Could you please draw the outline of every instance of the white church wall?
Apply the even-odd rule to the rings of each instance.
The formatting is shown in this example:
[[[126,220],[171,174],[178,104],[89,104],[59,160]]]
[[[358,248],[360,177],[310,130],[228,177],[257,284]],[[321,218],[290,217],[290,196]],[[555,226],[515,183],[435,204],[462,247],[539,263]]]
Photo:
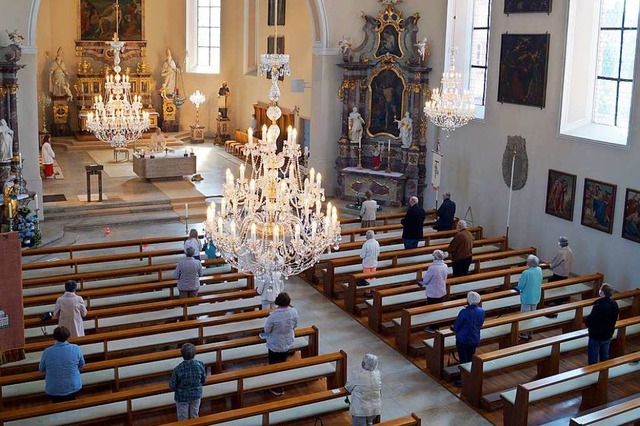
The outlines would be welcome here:
[[[458,215],[462,217],[468,206],[472,207],[475,223],[485,226],[487,235],[500,235],[505,232],[507,215],[508,189],[502,178],[502,158],[508,135],[520,135],[526,139],[529,164],[529,174],[527,184],[522,190],[514,192],[510,228],[510,246],[537,246],[542,259],[549,259],[557,249],[556,240],[559,235],[567,235],[576,255],[575,273],[603,272],[607,280],[621,290],[638,286],[634,263],[640,258],[640,245],[620,237],[626,187],[640,188],[638,165],[640,161],[640,130],[632,123],[629,148],[617,148],[558,136],[564,60],[566,13],[566,2],[554,2],[553,11],[550,15],[543,14],[505,15],[500,11],[501,4],[494,5],[491,34],[486,122],[475,122],[453,133],[449,140],[443,139],[444,154],[443,188],[452,191],[452,197],[458,204]],[[509,104],[497,104],[498,79],[501,33],[542,33],[549,32],[551,36],[545,109]],[[608,234],[580,225],[584,177],[608,182],[618,185],[614,216],[613,233]],[[544,213],[548,169],[556,169],[578,175],[573,223]],[[634,124],[640,113],[640,94],[636,83]],[[640,75],[637,68],[636,79]]]

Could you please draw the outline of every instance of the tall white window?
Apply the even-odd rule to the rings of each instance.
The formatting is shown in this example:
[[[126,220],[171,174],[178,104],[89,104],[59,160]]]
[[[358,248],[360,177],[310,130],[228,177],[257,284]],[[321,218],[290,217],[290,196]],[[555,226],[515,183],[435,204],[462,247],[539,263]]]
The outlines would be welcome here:
[[[455,56],[456,71],[462,73],[465,89],[469,90],[473,101],[476,106],[476,118],[484,118],[485,110],[488,69],[488,59],[490,30],[491,0],[452,0],[448,4],[447,47],[446,52],[445,69],[449,69],[449,54],[451,47],[457,47],[457,52]]]
[[[627,145],[634,81],[636,46],[640,0],[595,0],[591,2],[583,2],[579,0],[571,0],[568,27],[560,132],[565,135],[619,145]]]
[[[197,73],[209,73],[218,74],[220,71],[221,53],[221,0],[187,0],[187,49],[189,53],[187,61],[187,71]]]

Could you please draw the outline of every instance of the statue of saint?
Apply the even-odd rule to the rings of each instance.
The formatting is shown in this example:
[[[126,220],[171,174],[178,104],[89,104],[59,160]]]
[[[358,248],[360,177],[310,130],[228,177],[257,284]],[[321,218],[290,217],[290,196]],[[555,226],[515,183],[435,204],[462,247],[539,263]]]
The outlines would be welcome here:
[[[411,133],[412,129],[412,120],[409,112],[406,112],[404,118],[401,120],[393,120],[398,123],[398,128],[400,132],[400,136],[402,141],[402,148],[410,148],[412,140],[411,142],[412,137]]]
[[[161,152],[165,150],[166,146],[166,140],[160,128],[158,126],[155,132],[151,137],[150,148],[151,152]]]
[[[417,51],[419,58],[420,63],[422,63],[426,60],[427,48],[427,37],[425,37],[420,41],[419,41],[414,45],[417,47]]]
[[[13,218],[17,214],[18,206],[18,196],[20,189],[19,180],[12,175],[12,178],[5,182],[3,189],[4,213],[4,218]]]
[[[176,78],[178,71],[177,65],[173,59],[170,49],[166,49],[166,57],[163,63],[161,74],[163,81],[160,92],[163,99],[173,98],[176,90]]]
[[[0,123],[0,162],[8,162],[12,160],[13,154],[13,137],[14,133],[12,129],[10,129],[5,120],[1,118]]]
[[[69,77],[63,58],[63,52],[61,46],[57,51],[56,57],[51,65],[49,79],[49,86],[53,96],[66,97],[68,101],[72,101],[73,97],[70,87],[69,81]]]
[[[357,107],[353,107],[352,111],[349,115],[348,123],[349,127],[349,138],[351,142],[360,143],[362,138],[364,120],[358,111]]]
[[[229,95],[230,91],[226,81],[223,81],[221,86],[218,92],[218,108],[219,116],[224,119],[228,118],[228,114],[227,99]]]

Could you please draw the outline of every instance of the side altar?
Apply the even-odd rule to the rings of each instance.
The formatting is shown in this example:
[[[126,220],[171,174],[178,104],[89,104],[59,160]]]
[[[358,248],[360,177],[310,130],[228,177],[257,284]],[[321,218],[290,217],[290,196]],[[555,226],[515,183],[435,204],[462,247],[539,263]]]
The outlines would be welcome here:
[[[411,196],[422,197],[426,179],[426,120],[422,112],[428,93],[428,75],[431,69],[426,66],[428,54],[425,39],[418,44],[417,38],[419,13],[406,17],[391,4],[386,4],[376,18],[363,13],[365,40],[354,49],[349,39],[343,39],[339,43],[344,63],[338,65],[343,71],[343,80],[337,93],[342,103],[342,135],[339,140],[339,154],[335,164],[338,174],[338,194],[342,199],[355,200],[363,198],[366,191],[370,190],[379,203],[397,206],[405,204]]]

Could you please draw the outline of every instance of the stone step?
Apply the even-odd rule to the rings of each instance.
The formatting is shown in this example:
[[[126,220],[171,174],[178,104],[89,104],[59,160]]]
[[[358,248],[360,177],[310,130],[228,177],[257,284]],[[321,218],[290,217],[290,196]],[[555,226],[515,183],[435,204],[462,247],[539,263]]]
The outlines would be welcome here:
[[[180,217],[172,208],[164,211],[130,213],[110,216],[106,218],[103,216],[95,216],[79,218],[71,223],[65,223],[67,219],[56,220],[54,219],[47,222],[51,225],[55,225],[59,221],[60,226],[64,226],[65,231],[70,230],[80,230],[85,228],[106,227],[106,226],[113,227],[119,225],[129,225],[144,222],[145,224],[156,224],[180,221]]]
[[[173,210],[171,204],[152,204],[148,205],[128,206],[116,207],[81,209],[68,209],[56,211],[49,211],[48,208],[45,212],[47,220],[53,220],[61,218],[69,218],[67,219],[97,216],[105,217],[103,216],[125,215],[135,213],[171,211]]]
[[[46,214],[62,212],[68,213],[72,213],[80,211],[95,210],[106,210],[110,209],[139,207],[150,206],[164,206],[171,209],[172,201],[167,199],[167,200],[135,201],[112,201],[108,200],[101,203],[85,203],[78,205],[68,205],[64,202],[54,203],[47,203],[45,206],[45,210]],[[188,200],[184,202],[190,202],[190,198]]]

